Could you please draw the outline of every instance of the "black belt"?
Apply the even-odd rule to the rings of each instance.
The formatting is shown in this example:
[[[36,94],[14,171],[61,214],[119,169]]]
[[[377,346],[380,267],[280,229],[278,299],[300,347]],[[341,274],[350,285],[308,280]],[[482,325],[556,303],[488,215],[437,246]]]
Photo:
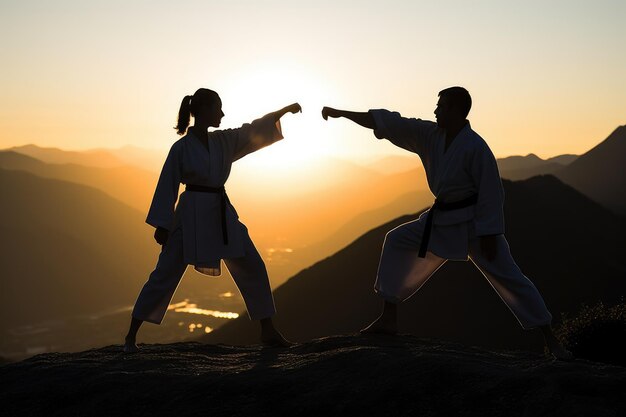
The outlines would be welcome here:
[[[449,211],[468,207],[476,204],[479,196],[475,194],[467,198],[456,202],[445,203],[437,199],[435,201],[427,215],[425,227],[421,243],[418,254],[419,257],[424,258],[426,254],[428,247],[434,214],[434,210]]]
[[[185,189],[186,191],[199,192],[212,193],[221,195],[221,225],[222,227],[223,241],[226,246],[228,243],[227,222],[226,219],[226,204],[228,201],[228,197],[225,190],[224,186],[218,187],[213,187],[198,185],[191,184],[187,184]]]

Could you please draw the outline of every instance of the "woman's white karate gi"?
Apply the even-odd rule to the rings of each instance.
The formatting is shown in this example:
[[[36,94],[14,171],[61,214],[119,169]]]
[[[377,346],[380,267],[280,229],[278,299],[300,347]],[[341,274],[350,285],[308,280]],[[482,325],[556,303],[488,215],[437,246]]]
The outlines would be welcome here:
[[[386,234],[374,290],[385,300],[382,316],[362,331],[368,333],[397,333],[397,305],[415,294],[432,274],[448,260],[471,260],[479,269],[525,330],[541,327],[548,347],[555,356],[564,359],[572,357],[555,338],[550,327],[552,317],[536,287],[520,270],[512,258],[504,233],[503,201],[504,194],[495,159],[486,142],[472,129],[466,118],[472,101],[466,90],[458,86],[441,91],[436,114],[438,123],[403,117],[398,113],[385,110],[373,110],[363,113],[324,108],[322,112],[323,117],[345,117],[365,127],[373,129],[377,138],[390,140],[395,145],[419,155],[423,163],[430,189],[440,203],[472,201],[463,207],[444,211],[434,208],[430,236],[424,258],[418,255],[427,226],[428,210],[416,220],[399,226]]]
[[[220,275],[223,259],[243,297],[250,319],[262,321],[262,341],[271,344],[286,344],[281,335],[274,329],[270,319],[276,312],[265,265],[249,236],[246,226],[240,222],[236,211],[228,199],[223,187],[230,173],[232,163],[246,155],[282,139],[280,117],[286,113],[300,111],[300,106],[295,104],[234,129],[207,131],[208,126],[218,127],[223,116],[220,97],[210,90],[202,89],[184,99],[179,116],[179,133],[187,134],[173,144],[162,169],[146,222],[156,228],[155,237],[163,246],[156,267],[143,287],[133,308],[131,326],[126,339],[125,351],[136,351],[136,333],[139,325],[144,321],[158,324],[162,322],[175,291],[188,265],[193,265],[199,272],[209,275]],[[186,130],[190,112],[195,118],[195,125]],[[175,207],[181,182],[187,186]],[[187,121],[180,127],[181,117]]]

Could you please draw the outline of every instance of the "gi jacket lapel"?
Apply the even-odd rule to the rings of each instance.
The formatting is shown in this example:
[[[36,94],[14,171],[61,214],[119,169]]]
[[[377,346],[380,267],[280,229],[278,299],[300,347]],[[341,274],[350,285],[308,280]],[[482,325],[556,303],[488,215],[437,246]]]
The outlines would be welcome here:
[[[445,201],[445,196],[440,196],[441,192],[445,190],[446,181],[445,180],[448,175],[449,171],[458,168],[453,165],[461,162],[457,157],[455,161],[455,156],[461,151],[464,145],[466,135],[471,129],[469,122],[467,123],[459,132],[446,151],[445,146],[445,140],[440,141],[437,145],[437,155],[439,162],[436,173],[435,178],[436,189],[434,193],[437,198],[444,197],[443,200]]]

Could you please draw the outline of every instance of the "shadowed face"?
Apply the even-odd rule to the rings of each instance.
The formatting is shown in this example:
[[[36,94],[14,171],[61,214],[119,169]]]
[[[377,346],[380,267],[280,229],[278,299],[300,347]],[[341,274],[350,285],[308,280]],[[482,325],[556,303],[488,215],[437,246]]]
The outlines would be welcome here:
[[[457,126],[462,126],[466,121],[466,115],[461,109],[459,105],[450,100],[450,98],[446,95],[441,95],[437,103],[437,106],[434,112],[438,126],[444,129],[454,128]]]
[[[214,127],[219,127],[222,119],[225,115],[222,110],[222,101],[218,96],[217,99],[212,101],[212,103],[206,106],[206,117],[209,122],[209,126]]]
[[[444,96],[439,97],[436,108],[434,111],[436,118],[437,125],[442,128],[446,128],[450,123],[450,121],[453,117],[452,107],[448,99]]]
[[[219,127],[222,119],[225,115],[222,110],[222,102],[218,95],[210,98],[207,104],[203,104],[198,108],[194,117],[198,120],[202,120],[206,121],[209,127]]]
[[[219,97],[214,101],[212,106],[210,106],[210,126],[215,127],[219,127],[221,120],[225,115],[222,110],[222,102]]]

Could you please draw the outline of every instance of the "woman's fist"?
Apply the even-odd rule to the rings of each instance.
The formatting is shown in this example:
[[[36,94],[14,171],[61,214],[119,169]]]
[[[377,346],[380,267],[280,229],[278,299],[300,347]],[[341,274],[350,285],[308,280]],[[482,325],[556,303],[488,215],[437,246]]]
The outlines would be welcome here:
[[[287,107],[287,112],[294,113],[294,114],[302,111],[302,109],[299,103],[294,103],[288,106]]]
[[[161,245],[165,245],[168,239],[169,235],[169,231],[166,229],[162,227],[157,227],[156,231],[155,229],[154,237],[157,243]]]

